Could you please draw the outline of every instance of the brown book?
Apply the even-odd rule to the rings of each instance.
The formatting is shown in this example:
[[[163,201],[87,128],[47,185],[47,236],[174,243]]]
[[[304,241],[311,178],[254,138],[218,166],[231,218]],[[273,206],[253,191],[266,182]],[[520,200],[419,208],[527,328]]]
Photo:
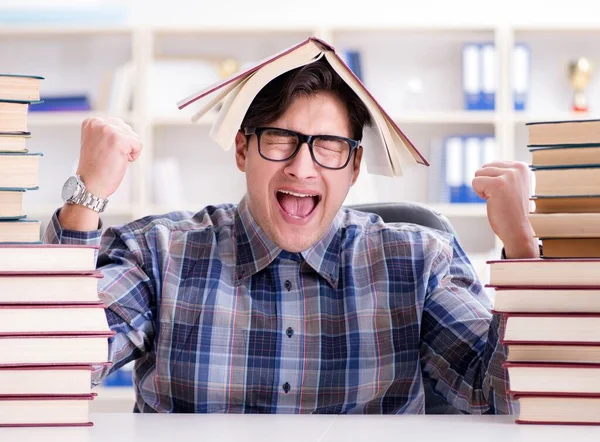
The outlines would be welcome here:
[[[0,100],[0,132],[28,132],[28,113],[30,102],[24,101],[20,101]]]
[[[600,286],[600,259],[507,259],[487,261],[490,267],[490,286],[554,286],[561,287],[584,286]]]
[[[27,146],[27,141],[32,135],[28,132],[11,132],[13,133],[0,132],[0,152],[16,152],[25,153],[28,151]]]
[[[91,394],[84,396],[30,396],[26,397],[18,396],[6,396],[0,397],[0,427],[43,427],[48,426],[52,427],[69,426],[89,426],[94,425],[89,420],[89,403],[97,394]]]
[[[0,272],[60,272],[83,271],[94,271],[96,268],[96,259],[95,254],[98,248],[98,246],[52,244],[0,244]]]
[[[528,123],[527,126],[529,137],[528,146],[532,147],[539,146],[554,146],[558,145],[567,146],[595,145],[600,144],[600,120],[571,120],[569,121],[558,121],[536,122]]]
[[[600,164],[600,144],[593,146],[574,147],[562,146],[555,146],[530,149],[532,160],[531,164],[534,166],[553,166],[576,165],[589,165]]]
[[[67,335],[63,334],[17,335],[0,335],[0,364],[6,365],[27,364],[77,364],[96,365],[107,362],[109,348],[108,339],[114,335],[113,331],[107,332]]]
[[[512,396],[519,401],[520,406],[518,419],[515,421],[519,424],[550,424],[573,425],[600,425],[600,395],[587,395],[579,393],[567,393],[563,394],[553,393],[519,393]]]
[[[98,281],[102,276],[101,272],[96,272],[48,273],[36,273],[0,272],[0,304],[71,304],[96,303],[100,302],[98,295]]]
[[[495,287],[488,285],[486,287],[494,288],[494,310],[500,312],[563,313],[600,313],[600,287],[585,287],[529,286],[518,287],[504,286]]]
[[[535,178],[535,196],[575,196],[600,195],[600,167],[557,167],[553,168],[532,168]]]
[[[0,305],[0,335],[28,335],[51,334],[74,334],[97,333],[106,333],[110,331],[106,317],[104,303],[95,304],[45,305],[40,304],[30,305]]]
[[[8,190],[0,188],[0,219],[21,219],[26,217],[23,211],[23,198],[25,190],[23,189],[12,189]]]
[[[93,367],[89,365],[45,365],[0,365],[0,396],[17,396],[46,395],[50,396],[83,395],[87,396],[91,394],[92,371]]]
[[[41,82],[44,78],[40,76],[9,74],[0,74],[0,100],[6,100],[29,101],[38,101],[40,98],[40,92]]]
[[[508,362],[503,365],[508,371],[510,382],[510,389],[513,394],[526,393],[571,393],[600,394],[600,364],[576,364],[514,363]]]
[[[550,213],[593,213],[600,212],[600,195],[573,196],[569,195],[563,196],[542,196],[534,195],[531,199],[535,204],[535,213],[541,213],[545,214]]]
[[[600,314],[593,313],[501,313],[506,321],[503,340],[507,344],[541,344],[556,343],[574,345],[600,345]]]
[[[527,216],[534,231],[535,236],[539,238],[587,238],[600,237],[600,213],[555,213],[547,214],[531,213]]]
[[[553,343],[533,343],[535,344],[506,343],[503,339],[502,341],[507,351],[507,361],[514,362],[545,363],[565,363],[588,364],[600,364],[600,345],[573,345]]]
[[[6,221],[0,220],[0,243],[35,243],[40,241],[41,223],[35,220],[8,220]]]
[[[545,258],[600,258],[600,238],[596,237],[597,238],[544,238],[541,240],[542,244],[543,256]]]

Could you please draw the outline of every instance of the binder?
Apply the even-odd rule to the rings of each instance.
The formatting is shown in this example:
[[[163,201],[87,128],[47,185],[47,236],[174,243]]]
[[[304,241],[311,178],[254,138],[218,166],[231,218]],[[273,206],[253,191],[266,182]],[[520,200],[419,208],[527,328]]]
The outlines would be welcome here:
[[[444,170],[445,185],[448,190],[449,197],[448,199],[450,203],[459,203],[463,202],[463,197],[464,193],[462,188],[463,184],[464,169],[463,162],[463,141],[460,136],[446,138],[446,140],[443,158]]]
[[[481,69],[480,56],[480,45],[476,43],[469,43],[464,45],[463,50],[463,82],[464,104],[466,110],[481,110],[481,77],[480,73]]]
[[[513,93],[514,111],[526,111],[529,88],[530,78],[530,50],[529,46],[523,43],[516,43],[513,49]]]
[[[480,109],[485,110],[495,110],[495,101],[497,86],[497,71],[498,67],[495,43],[483,43],[480,48],[481,78],[480,105]]]
[[[482,165],[482,141],[480,136],[474,136],[467,136],[463,138],[464,168],[461,191],[462,195],[462,199],[464,203],[475,203],[484,201],[475,193],[472,187],[472,181],[476,172]]]

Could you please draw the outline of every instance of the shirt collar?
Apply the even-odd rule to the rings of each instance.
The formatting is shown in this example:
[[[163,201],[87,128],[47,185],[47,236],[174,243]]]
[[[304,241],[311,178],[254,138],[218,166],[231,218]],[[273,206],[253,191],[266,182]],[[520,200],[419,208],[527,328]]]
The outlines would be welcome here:
[[[234,234],[236,251],[235,264],[234,284],[237,285],[243,280],[250,277],[259,272],[271,264],[283,250],[275,244],[258,225],[249,210],[245,196],[239,204],[234,224]],[[338,283],[339,271],[338,267],[341,244],[341,216],[339,211],[332,224],[324,236],[313,246],[300,254],[307,264],[312,268],[332,286],[336,288]]]

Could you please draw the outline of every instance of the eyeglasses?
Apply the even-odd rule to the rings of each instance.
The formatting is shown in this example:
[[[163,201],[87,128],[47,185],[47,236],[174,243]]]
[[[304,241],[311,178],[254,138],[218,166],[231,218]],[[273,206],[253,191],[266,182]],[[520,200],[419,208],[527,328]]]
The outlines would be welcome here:
[[[245,136],[256,134],[258,142],[258,150],[261,157],[269,161],[281,162],[289,160],[296,156],[303,144],[307,142],[313,162],[326,169],[338,170],[346,167],[354,151],[359,147],[360,141],[338,136],[328,135],[307,135],[290,130],[272,127],[249,127],[244,129]]]

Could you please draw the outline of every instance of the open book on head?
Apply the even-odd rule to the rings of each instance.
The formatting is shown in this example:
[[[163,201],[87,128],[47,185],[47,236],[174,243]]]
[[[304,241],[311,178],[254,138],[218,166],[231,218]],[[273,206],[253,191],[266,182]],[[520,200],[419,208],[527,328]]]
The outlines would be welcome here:
[[[234,145],[235,136],[251,103],[262,88],[275,78],[284,73],[324,58],[338,75],[342,78],[364,103],[371,114],[373,126],[364,128],[370,143],[364,146],[364,156],[369,173],[388,176],[401,176],[403,168],[415,164],[430,165],[407,137],[330,45],[319,39],[311,37],[296,45],[260,61],[252,66],[179,101],[177,105],[180,110],[193,104],[199,108],[191,120],[197,121],[220,102],[224,101],[210,133],[211,138],[217,142],[223,149],[228,150]]]

